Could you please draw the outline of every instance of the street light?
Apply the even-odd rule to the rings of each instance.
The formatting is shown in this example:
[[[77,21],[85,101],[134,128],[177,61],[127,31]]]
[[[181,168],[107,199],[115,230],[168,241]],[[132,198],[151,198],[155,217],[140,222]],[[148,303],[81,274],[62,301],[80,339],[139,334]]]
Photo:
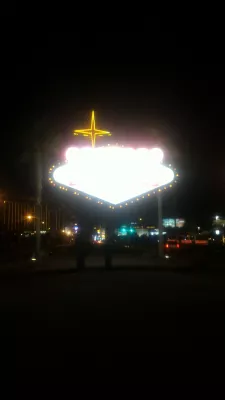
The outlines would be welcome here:
[[[26,218],[24,219],[26,219],[30,221],[34,219],[38,219],[36,220],[40,219],[36,216],[32,215],[28,215],[24,217]],[[46,222],[42,221],[41,223],[43,224]]]

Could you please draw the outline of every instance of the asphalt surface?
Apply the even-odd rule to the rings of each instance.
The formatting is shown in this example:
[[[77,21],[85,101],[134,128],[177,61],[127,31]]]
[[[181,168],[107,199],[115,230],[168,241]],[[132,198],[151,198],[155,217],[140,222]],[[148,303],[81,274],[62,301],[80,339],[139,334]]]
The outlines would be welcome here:
[[[1,327],[0,333],[1,347],[1,362],[5,370],[25,373],[35,371],[42,374],[48,371],[63,371],[71,365],[78,365],[84,371],[100,366],[105,368],[110,365],[117,369],[124,362],[137,368],[144,359],[150,360],[154,354],[161,360],[162,355],[169,355],[170,360],[178,354],[183,356],[187,355],[192,357],[193,363],[210,355],[223,358],[225,347],[225,275],[221,273],[160,272],[144,270],[140,271],[136,270],[88,270],[81,272],[11,275],[2,277],[0,281],[0,305]]]

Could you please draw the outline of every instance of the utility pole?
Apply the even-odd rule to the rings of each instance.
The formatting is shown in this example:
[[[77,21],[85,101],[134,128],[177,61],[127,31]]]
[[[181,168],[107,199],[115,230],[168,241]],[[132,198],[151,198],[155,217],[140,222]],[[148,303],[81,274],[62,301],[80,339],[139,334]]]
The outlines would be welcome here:
[[[164,250],[163,235],[163,231],[162,214],[162,192],[160,191],[157,196],[158,200],[158,227],[159,233],[158,238],[159,236],[158,249],[158,254],[160,258],[162,258],[164,254]]]
[[[41,236],[40,232],[41,216],[41,212],[42,192],[42,167],[41,152],[39,148],[37,148],[36,151],[36,257],[38,261],[40,260],[41,256]]]

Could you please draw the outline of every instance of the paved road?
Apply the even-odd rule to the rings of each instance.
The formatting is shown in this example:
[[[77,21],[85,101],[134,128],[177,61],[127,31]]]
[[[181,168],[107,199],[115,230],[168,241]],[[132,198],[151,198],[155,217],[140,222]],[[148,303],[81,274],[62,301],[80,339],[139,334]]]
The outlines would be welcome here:
[[[5,368],[9,368],[13,365],[19,370],[36,368],[43,369],[62,368],[71,361],[75,362],[81,354],[83,361],[91,354],[100,363],[109,362],[110,358],[116,354],[143,354],[169,352],[173,357],[176,352],[186,354],[199,352],[216,353],[219,349],[220,355],[224,351],[225,325],[225,276],[218,275],[163,272],[141,271],[89,271],[78,273],[25,275],[21,278],[10,276],[0,280],[0,302],[1,324],[0,336],[2,347],[1,357],[4,361]]]

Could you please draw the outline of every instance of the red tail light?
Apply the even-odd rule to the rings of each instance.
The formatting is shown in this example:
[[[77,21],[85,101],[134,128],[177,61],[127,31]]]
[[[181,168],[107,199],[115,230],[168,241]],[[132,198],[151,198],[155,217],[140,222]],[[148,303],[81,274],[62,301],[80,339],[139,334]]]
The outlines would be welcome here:
[[[178,248],[181,246],[178,244],[175,246]]]
[[[169,244],[166,244],[165,247],[168,248],[169,248]]]

